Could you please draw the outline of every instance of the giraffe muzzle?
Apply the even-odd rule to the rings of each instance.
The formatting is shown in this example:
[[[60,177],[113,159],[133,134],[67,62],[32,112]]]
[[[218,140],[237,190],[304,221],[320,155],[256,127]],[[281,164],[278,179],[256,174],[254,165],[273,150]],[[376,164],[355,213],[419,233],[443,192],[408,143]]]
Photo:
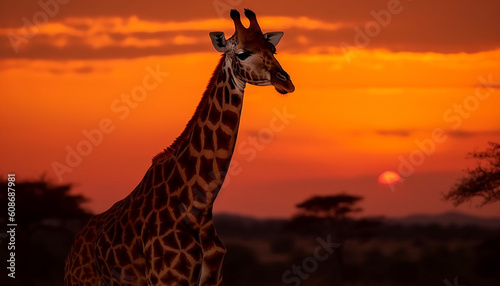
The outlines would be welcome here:
[[[282,71],[277,71],[271,79],[272,84],[279,93],[284,94],[290,93],[294,91],[296,89],[295,88],[290,78],[290,77],[285,71],[281,70]]]

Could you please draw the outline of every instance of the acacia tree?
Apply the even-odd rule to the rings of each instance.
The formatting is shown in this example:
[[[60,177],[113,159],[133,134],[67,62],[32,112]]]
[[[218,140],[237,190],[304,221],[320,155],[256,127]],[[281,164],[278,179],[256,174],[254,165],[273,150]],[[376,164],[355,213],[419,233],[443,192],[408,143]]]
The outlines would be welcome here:
[[[301,214],[296,218],[312,218],[322,220],[328,222],[330,228],[328,237],[331,237],[333,242],[338,242],[345,241],[345,238],[341,237],[341,227],[342,223],[348,214],[361,211],[361,208],[355,206],[363,197],[345,194],[336,194],[338,195],[324,196],[315,196],[303,202],[296,205],[299,210],[301,210]],[[329,284],[327,285],[340,285],[342,281],[343,258],[342,243],[340,243],[332,254],[331,265],[327,272]]]
[[[348,213],[361,211],[361,209],[354,206],[358,201],[362,200],[363,197],[344,194],[337,194],[339,195],[325,196],[315,196],[297,205],[297,208],[301,209],[306,215],[310,215],[321,218],[330,218],[336,221],[343,219]]]
[[[452,202],[456,206],[468,201],[476,197],[482,198],[481,206],[490,203],[496,202],[500,200],[500,144],[492,142],[488,142],[489,146],[485,151],[476,151],[469,153],[469,157],[477,160],[477,166],[472,169],[467,169],[467,174],[456,183],[447,194],[444,195],[444,199]]]
[[[336,195],[326,196],[315,196],[303,202],[296,205],[296,207],[302,212],[295,218],[300,220],[305,218],[305,222],[312,218],[312,219],[325,221],[330,229],[329,231],[335,239],[340,239],[342,223],[350,213],[360,212],[362,209],[355,205],[364,198],[363,197],[351,195],[341,193]]]

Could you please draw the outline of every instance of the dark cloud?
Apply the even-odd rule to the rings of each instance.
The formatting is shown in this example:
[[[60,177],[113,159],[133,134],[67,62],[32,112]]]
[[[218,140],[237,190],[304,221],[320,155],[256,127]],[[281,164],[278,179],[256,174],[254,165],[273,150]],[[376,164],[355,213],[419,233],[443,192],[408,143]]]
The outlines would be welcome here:
[[[50,23],[70,18],[118,17],[124,19],[134,16],[141,20],[164,22],[173,21],[187,21],[222,17],[228,18],[229,8],[236,8],[242,11],[243,6],[254,9],[260,17],[268,16],[304,17],[328,23],[344,23],[343,28],[338,30],[291,28],[285,30],[287,37],[279,46],[281,52],[302,53],[310,47],[319,52],[331,52],[331,48],[339,48],[344,47],[373,49],[380,48],[397,51],[455,53],[462,52],[476,52],[500,48],[500,18],[497,13],[500,9],[500,1],[481,0],[475,1],[462,1],[448,0],[438,1],[426,0],[412,1],[406,0],[312,1],[298,1],[291,5],[286,1],[268,1],[258,0],[248,4],[245,0],[237,1],[220,0],[210,1],[176,1],[152,0],[146,1],[118,0],[109,0],[105,2],[94,0],[83,1],[69,0],[67,4],[51,5],[49,11],[41,7],[36,0],[3,1],[0,8],[0,27],[22,27],[26,21],[31,22],[42,21],[40,16],[45,14]],[[98,49],[91,48],[81,39],[70,38],[71,45],[63,47],[52,45],[53,39],[45,38],[41,34],[34,36],[18,54],[14,53],[7,37],[0,38],[0,57],[5,58],[19,57],[26,58],[74,59],[89,58],[132,58],[147,55],[161,55],[208,50],[206,46],[194,46],[190,45],[157,47],[105,47]],[[113,32],[107,33],[114,41],[119,42],[130,36],[140,39],[157,39],[162,40],[171,36],[173,32],[159,31],[124,34]],[[71,21],[67,24],[78,31],[85,31],[90,28],[89,24],[73,23]],[[207,31],[175,31],[184,35],[192,33],[206,35]],[[393,5],[398,13],[390,13],[388,6]],[[45,3],[57,3],[64,0],[45,0]]]
[[[89,74],[87,73],[91,73],[96,71],[95,67],[89,66],[80,66],[82,67],[74,68],[69,67],[61,68],[36,68],[36,71],[43,72],[47,72],[54,75],[58,75],[66,73]]]
[[[458,139],[465,139],[484,136],[500,136],[500,130],[480,131],[456,130],[446,130],[445,133],[447,136]],[[402,130],[378,130],[374,132],[380,136],[406,137],[412,136],[416,131],[405,130],[401,129]]]
[[[478,132],[467,131],[459,130],[455,130],[447,132],[447,135],[451,136],[449,137],[460,138],[467,138],[474,137],[478,135],[479,135]]]
[[[500,130],[484,131],[475,131],[457,130],[447,131],[446,133],[448,136],[459,139],[464,139],[482,136],[500,136]]]
[[[86,73],[90,73],[94,71],[94,68],[90,66],[85,66],[81,67],[73,69],[74,72],[76,73],[80,73],[84,74]]]
[[[52,74],[57,75],[65,73],[65,71],[63,69],[51,68],[47,70],[48,72]]]
[[[3,47],[0,50],[0,58],[5,57],[4,55],[9,54],[16,58],[33,59],[66,60],[113,59],[129,59],[141,57],[145,57],[155,55],[170,55],[182,53],[191,53],[203,51],[205,50],[198,45],[183,45],[182,47],[175,45],[156,47],[138,47],[128,46],[124,47],[118,46],[109,46],[97,49],[94,48],[88,45],[69,45],[62,48],[41,44],[31,44],[16,56],[11,49]]]
[[[56,60],[87,59],[106,59],[133,58],[149,56],[214,51],[207,34],[208,33],[196,32],[185,33],[194,37],[203,37],[207,39],[204,43],[175,45],[173,38],[180,34],[177,32],[159,32],[157,33],[134,33],[125,35],[121,34],[113,33],[111,37],[114,41],[113,45],[109,45],[98,48],[92,46],[83,38],[70,35],[58,35],[54,36],[42,35],[38,35],[28,40],[28,43],[20,45],[20,49],[18,53],[15,52],[8,38],[0,38],[0,59],[5,58],[42,59]],[[156,39],[163,41],[164,45],[160,46],[145,47],[125,46],[119,45],[126,37],[135,38],[139,40]],[[54,43],[63,38],[67,44],[62,46],[54,45]]]
[[[124,40],[129,36],[131,36],[132,35],[121,33],[108,33],[107,35],[112,39],[117,42],[120,42]],[[133,34],[132,36],[134,36]]]
[[[491,83],[487,84],[483,84],[476,86],[480,88],[496,89],[500,89],[500,83]]]
[[[123,36],[135,38],[141,40],[150,40],[154,39],[163,40],[171,38],[178,36],[190,37],[204,39],[206,43],[210,43],[209,35],[209,31],[180,31],[182,32],[176,31],[160,31],[158,32],[134,32],[124,35],[125,34],[120,34],[123,38]],[[113,37],[121,38],[116,32]]]
[[[136,16],[140,19],[146,20],[163,21],[175,21],[219,17],[217,11],[214,7],[212,2],[226,2],[226,0],[206,1],[176,1],[154,0],[139,1],[131,0],[109,0],[105,1],[91,0],[82,1],[74,0],[40,0],[45,3],[47,2],[56,3],[58,8],[50,8],[50,11],[58,11],[52,16],[49,15],[49,21],[58,21],[65,18],[80,17],[120,17],[127,18],[131,16]],[[2,1],[0,12],[0,27],[17,27],[23,24],[22,18],[26,18],[32,22],[35,15],[40,12],[48,13],[39,5],[39,1],[25,0],[19,0],[17,1]],[[223,16],[228,14],[228,11],[224,11]],[[67,2],[67,4],[59,4],[59,2]]]
[[[388,136],[405,137],[409,137],[411,134],[411,132],[407,130],[380,130],[375,132],[381,136]]]

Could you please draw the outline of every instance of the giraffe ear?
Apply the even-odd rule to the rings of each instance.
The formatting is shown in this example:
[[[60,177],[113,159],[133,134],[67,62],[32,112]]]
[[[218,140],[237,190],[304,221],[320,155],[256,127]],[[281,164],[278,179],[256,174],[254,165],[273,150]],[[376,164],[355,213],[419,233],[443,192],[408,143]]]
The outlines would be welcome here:
[[[226,40],[223,32],[210,32],[209,35],[211,39],[213,45],[216,50],[220,52],[225,52],[228,50],[226,46]]]
[[[277,46],[277,45],[284,34],[283,32],[268,32],[270,33],[265,33],[264,36],[266,40],[275,46]]]

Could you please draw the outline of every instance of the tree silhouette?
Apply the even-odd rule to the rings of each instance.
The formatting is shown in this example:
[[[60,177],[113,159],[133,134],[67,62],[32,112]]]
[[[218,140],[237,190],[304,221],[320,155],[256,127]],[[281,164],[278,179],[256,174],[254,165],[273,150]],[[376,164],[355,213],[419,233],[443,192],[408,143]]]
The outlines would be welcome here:
[[[16,195],[16,221],[25,226],[52,219],[57,220],[65,220],[87,218],[92,214],[90,212],[82,208],[82,204],[89,200],[81,195],[76,195],[70,194],[72,184],[59,185],[55,185],[43,178],[38,181],[32,181],[16,182],[14,187]],[[6,192],[0,192],[0,201],[7,202],[7,196]],[[3,189],[7,190],[7,181],[1,181],[0,184]]]
[[[329,229],[329,233],[333,235],[334,239],[341,239],[341,229],[343,222],[348,215],[352,213],[359,212],[363,209],[355,206],[355,205],[364,198],[361,197],[342,193],[337,195],[325,196],[315,196],[295,206],[299,209],[299,214],[295,218],[296,222],[308,223],[311,221],[325,221]]]
[[[90,212],[82,208],[82,203],[88,201],[84,196],[70,194],[72,185],[68,184],[62,185],[56,185],[43,178],[37,181],[15,181],[12,187],[15,191],[15,221],[10,223],[16,223],[15,232],[16,279],[12,279],[12,285],[32,286],[37,285],[62,285],[64,261],[73,240],[75,234],[91,216]],[[0,235],[1,257],[8,257],[2,251],[7,251],[4,242],[7,238],[6,233],[7,219],[6,210],[4,214],[0,216]],[[7,207],[8,196],[6,191],[1,191],[0,196],[0,205]],[[9,186],[7,180],[1,180],[0,185],[1,190],[6,190]]]
[[[483,151],[476,151],[469,154],[470,157],[478,160],[477,165],[474,169],[467,169],[467,174],[456,183],[448,193],[444,195],[444,199],[451,201],[456,206],[468,201],[475,197],[479,197],[483,199],[480,205],[482,206],[489,203],[493,203],[500,200],[500,144],[492,142],[489,142],[489,148]]]
[[[362,200],[362,197],[342,193],[342,194],[327,196],[315,196],[295,206],[301,211],[295,220],[300,221],[304,224],[312,220],[317,220],[326,222],[328,226],[328,236],[336,243],[340,243],[335,251],[331,254],[331,268],[327,269],[326,274],[328,277],[328,285],[340,285],[342,280],[343,260],[343,242],[345,242],[346,233],[342,229],[343,222],[349,214],[356,212],[360,212],[362,208],[356,207],[357,203]]]
[[[343,219],[348,213],[358,212],[362,210],[359,208],[355,208],[354,206],[358,201],[362,200],[362,197],[349,195],[345,194],[337,194],[339,195],[327,196],[322,197],[320,196],[315,196],[297,205],[297,208],[301,209],[306,215],[310,215],[321,218],[330,218],[336,221]]]

